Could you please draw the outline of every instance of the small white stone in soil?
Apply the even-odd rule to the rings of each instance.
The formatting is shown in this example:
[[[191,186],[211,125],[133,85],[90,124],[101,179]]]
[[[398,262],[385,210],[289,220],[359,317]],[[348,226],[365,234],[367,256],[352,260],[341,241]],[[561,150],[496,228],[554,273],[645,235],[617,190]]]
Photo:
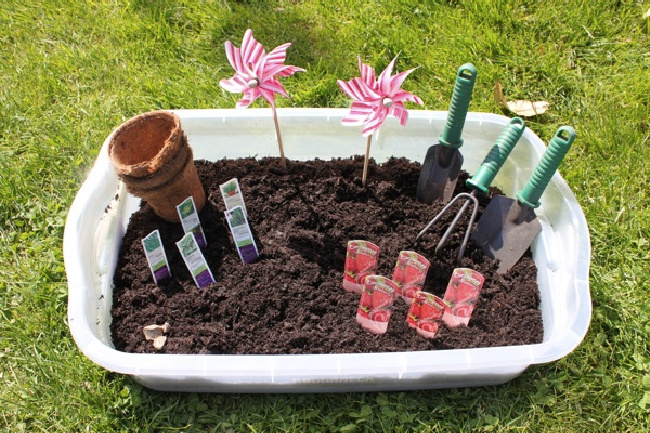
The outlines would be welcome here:
[[[170,326],[168,322],[163,325],[148,325],[143,328],[143,332],[146,340],[154,340],[164,334],[168,333]]]
[[[163,335],[156,337],[153,342],[153,345],[156,350],[161,350],[164,346],[166,342],[167,338],[166,336],[161,336]]]

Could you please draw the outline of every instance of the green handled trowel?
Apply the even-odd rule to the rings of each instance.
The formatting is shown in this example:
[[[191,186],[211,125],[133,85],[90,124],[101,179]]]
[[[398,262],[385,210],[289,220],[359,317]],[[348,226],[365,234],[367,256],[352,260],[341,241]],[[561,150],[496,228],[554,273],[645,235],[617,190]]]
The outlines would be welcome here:
[[[537,218],[534,209],[539,206],[541,196],[575,138],[575,130],[569,126],[562,126],[552,139],[528,182],[518,194],[516,200],[500,195],[494,197],[485,209],[477,224],[475,231],[471,234],[471,239],[478,243],[485,254],[494,259],[500,260],[497,272],[504,273],[516,264],[541,230],[541,225]]]
[[[428,149],[419,177],[416,194],[418,200],[429,204],[436,200],[440,200],[444,203],[448,203],[452,198],[463,161],[463,157],[458,149],[462,146],[463,142],[461,135],[465,122],[477,73],[476,68],[470,63],[466,63],[459,68],[456,78],[446,124],[439,139],[439,143],[435,144]]]

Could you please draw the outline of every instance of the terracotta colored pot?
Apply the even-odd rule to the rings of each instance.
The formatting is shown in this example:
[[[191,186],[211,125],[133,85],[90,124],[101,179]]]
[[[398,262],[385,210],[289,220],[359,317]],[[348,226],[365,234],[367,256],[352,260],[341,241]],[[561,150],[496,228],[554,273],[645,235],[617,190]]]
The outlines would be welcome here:
[[[198,177],[193,158],[193,152],[181,127],[179,117],[171,112],[161,110],[141,114],[132,118],[118,127],[111,136],[108,149],[110,158],[118,176],[125,184],[130,193],[145,200],[154,210],[156,214],[166,220],[176,222],[180,220],[175,207],[191,195],[199,212],[206,203],[206,195]]]

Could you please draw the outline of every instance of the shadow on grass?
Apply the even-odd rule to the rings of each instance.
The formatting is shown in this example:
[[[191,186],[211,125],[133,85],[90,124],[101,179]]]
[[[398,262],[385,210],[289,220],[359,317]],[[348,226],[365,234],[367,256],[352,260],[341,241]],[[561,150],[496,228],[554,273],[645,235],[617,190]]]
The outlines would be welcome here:
[[[427,426],[436,426],[444,430],[487,428],[508,419],[535,419],[537,412],[553,406],[559,390],[552,380],[554,367],[531,366],[525,373],[505,384],[494,386],[413,391],[275,394],[218,394],[177,393],[154,391],[143,388],[128,377],[123,382],[132,395],[138,395],[139,405],[130,413],[154,428],[183,425],[195,428],[231,428],[235,431],[250,429],[254,431],[275,431],[279,430],[302,431],[409,431]]]

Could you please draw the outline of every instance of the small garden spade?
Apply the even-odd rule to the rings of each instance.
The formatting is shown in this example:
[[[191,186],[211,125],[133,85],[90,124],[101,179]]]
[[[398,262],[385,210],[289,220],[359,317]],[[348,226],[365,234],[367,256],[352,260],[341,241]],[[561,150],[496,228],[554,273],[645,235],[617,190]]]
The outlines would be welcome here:
[[[470,62],[460,67],[457,74],[451,102],[446,123],[438,143],[428,149],[419,177],[416,194],[418,200],[429,204],[436,200],[440,200],[444,203],[448,203],[452,198],[463,161],[463,157],[458,149],[462,146],[463,142],[461,135],[465,122],[477,73],[476,69]]]
[[[569,126],[564,126],[559,128],[555,135],[552,139],[528,182],[518,194],[516,200],[508,198],[502,195],[495,196],[484,211],[471,238],[479,244],[486,255],[499,261],[498,273],[506,273],[521,257],[541,230],[541,225],[536,216],[534,209],[539,206],[541,196],[548,184],[551,177],[556,171],[575,138],[575,130]]]

